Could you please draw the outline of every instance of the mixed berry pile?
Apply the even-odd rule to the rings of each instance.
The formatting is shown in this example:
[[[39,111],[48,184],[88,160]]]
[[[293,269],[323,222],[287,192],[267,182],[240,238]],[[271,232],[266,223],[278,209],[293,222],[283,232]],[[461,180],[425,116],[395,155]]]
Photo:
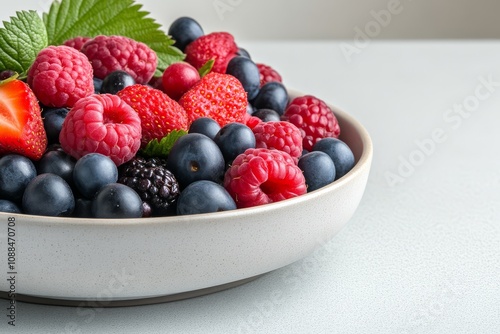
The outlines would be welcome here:
[[[205,33],[199,23],[188,17],[181,17],[172,23],[168,32],[186,58],[168,66],[161,76],[157,76],[158,56],[148,45],[124,36],[104,35],[93,37],[80,36],[45,48],[38,53],[25,78],[19,79],[14,71],[0,72],[0,211],[38,215],[95,218],[131,218],[208,213],[255,206],[289,199],[323,187],[345,175],[354,166],[354,157],[348,146],[338,138],[341,130],[333,112],[321,99],[308,95],[290,98],[281,76],[273,67],[253,60],[247,51],[239,46],[229,32]]]

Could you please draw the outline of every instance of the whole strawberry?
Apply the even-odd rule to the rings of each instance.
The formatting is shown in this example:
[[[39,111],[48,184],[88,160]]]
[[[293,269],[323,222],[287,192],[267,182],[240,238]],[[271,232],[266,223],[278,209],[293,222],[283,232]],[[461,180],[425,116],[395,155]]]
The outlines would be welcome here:
[[[179,101],[180,105],[184,108],[188,115],[189,123],[201,117],[209,117],[218,122],[221,127],[232,122],[242,122],[246,119],[247,101],[247,96],[245,91],[239,80],[230,75],[212,72],[204,77],[188,91],[183,95]]]
[[[188,118],[185,110],[177,102],[161,91],[144,85],[136,84],[125,88],[118,93],[118,96],[135,110],[141,119],[142,133],[142,144],[143,148],[151,139],[161,139],[173,130],[188,130]]]
[[[187,46],[185,50],[186,56],[186,61],[199,70],[208,60],[214,59],[215,61],[212,71],[219,73],[225,73],[228,64],[231,59],[235,57],[238,51],[238,47],[235,42],[233,37],[230,33],[224,32],[215,32],[201,36],[189,44]]]
[[[94,70],[94,76],[102,80],[109,74],[117,70],[122,70],[129,73],[134,79],[136,83],[143,84],[147,84],[154,75],[158,62],[157,54],[149,47],[145,44],[123,36],[108,36],[100,35],[85,43],[82,47],[80,51],[87,56],[91,63]]]
[[[89,153],[99,153],[109,157],[118,166],[132,159],[140,148],[141,140],[141,121],[137,113],[124,101],[119,96],[108,94],[96,94],[79,100],[66,116],[59,136],[59,140],[64,151],[77,159]]]
[[[224,186],[236,202],[238,208],[244,208],[276,202],[295,197],[306,193],[307,189],[304,176],[302,172],[295,163],[292,157],[285,152],[273,149],[259,148],[254,149],[249,149],[237,156],[225,174],[224,181]]]
[[[14,78],[10,78],[0,82],[0,156],[10,153],[16,153],[34,160],[39,160],[45,151],[47,146],[47,139],[41,116],[41,110],[35,95],[27,84]]]
[[[27,75],[27,82],[30,86],[40,102],[45,106],[54,107],[71,107],[81,98],[91,95],[94,91],[92,66],[86,56],[70,46],[60,45],[62,46],[50,46],[40,51],[33,64],[30,68]]]
[[[293,99],[286,109],[284,115],[284,119],[298,127],[302,133],[303,141],[303,148],[309,151],[311,151],[315,143],[324,138],[330,137],[337,138],[340,134],[340,128],[337,120],[332,110],[327,106],[325,102],[311,95],[305,95]]]

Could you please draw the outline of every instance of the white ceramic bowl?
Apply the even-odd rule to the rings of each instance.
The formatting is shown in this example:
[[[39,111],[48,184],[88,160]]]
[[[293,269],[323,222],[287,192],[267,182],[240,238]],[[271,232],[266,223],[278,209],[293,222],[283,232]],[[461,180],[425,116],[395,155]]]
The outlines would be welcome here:
[[[0,235],[0,267],[7,271],[7,224],[9,217],[15,217],[15,263],[17,300],[68,305],[82,305],[82,301],[98,301],[100,306],[134,305],[175,300],[212,292],[240,284],[303,258],[328,241],[346,224],[355,211],[363,195],[370,169],[373,151],[369,134],[353,117],[331,105],[341,127],[341,139],[349,145],[356,157],[356,165],[348,174],[326,187],[293,199],[252,208],[216,213],[174,217],[123,220],[60,218],[0,213],[1,230]],[[3,278],[0,282],[0,297],[6,298],[11,285]]]

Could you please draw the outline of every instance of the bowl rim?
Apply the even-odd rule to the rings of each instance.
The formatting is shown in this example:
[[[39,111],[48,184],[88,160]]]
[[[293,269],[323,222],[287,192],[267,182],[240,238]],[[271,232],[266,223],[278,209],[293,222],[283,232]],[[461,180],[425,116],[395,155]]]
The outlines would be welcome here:
[[[371,164],[373,153],[373,144],[370,135],[364,126],[354,117],[342,109],[327,102],[326,103],[333,111],[337,118],[352,125],[360,137],[362,144],[362,151],[358,160],[352,169],[346,174],[339,179],[328,185],[306,194],[285,200],[252,207],[219,212],[187,215],[154,217],[144,218],[95,218],[61,217],[43,216],[24,214],[0,212],[0,217],[14,217],[20,221],[32,221],[38,224],[52,225],[77,226],[128,226],[139,225],[141,226],[163,224],[174,224],[191,222],[196,221],[202,223],[221,219],[240,218],[244,216],[255,214],[260,214],[277,209],[295,205],[298,202],[310,201],[328,192],[334,191],[355,179],[363,170],[366,166]],[[289,90],[290,96],[303,96],[307,95],[294,90]]]

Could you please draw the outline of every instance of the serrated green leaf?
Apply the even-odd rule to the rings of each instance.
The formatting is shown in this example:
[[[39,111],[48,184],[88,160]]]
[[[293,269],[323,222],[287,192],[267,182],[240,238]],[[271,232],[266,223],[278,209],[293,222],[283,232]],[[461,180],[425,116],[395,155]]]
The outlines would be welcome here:
[[[156,139],[151,140],[141,152],[141,155],[148,157],[167,158],[173,146],[178,139],[187,134],[186,130],[174,130],[160,140]]]
[[[43,21],[35,11],[21,11],[16,13],[16,16],[11,18],[10,22],[3,22],[4,27],[0,29],[0,71],[5,70],[12,70],[18,72],[23,79],[39,52],[48,45],[47,33]]]
[[[158,57],[158,66],[155,75],[160,76],[171,63],[182,61],[185,56],[179,49],[173,47],[174,41],[161,30],[161,25],[148,16],[149,12],[141,11],[142,5],[136,3],[132,0],[66,0],[62,1],[53,1],[48,13],[44,13],[43,17],[47,30],[49,44],[58,45],[69,39],[80,36],[89,37],[94,37],[98,35],[122,35],[144,43],[156,52]]]
[[[198,71],[201,78],[202,76],[202,78],[209,73],[212,69],[215,63],[215,59],[209,59]]]

